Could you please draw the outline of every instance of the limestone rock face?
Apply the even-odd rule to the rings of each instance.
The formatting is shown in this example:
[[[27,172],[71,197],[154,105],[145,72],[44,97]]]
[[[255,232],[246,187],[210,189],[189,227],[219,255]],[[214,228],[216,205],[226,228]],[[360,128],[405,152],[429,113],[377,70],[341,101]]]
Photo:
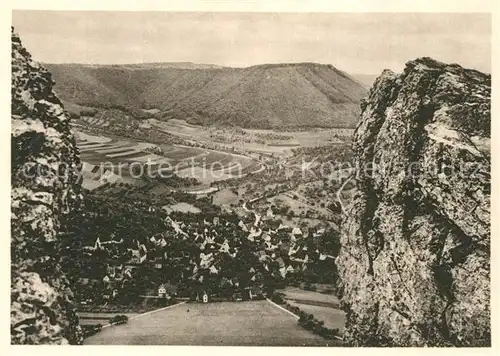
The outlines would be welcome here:
[[[81,344],[82,336],[77,317],[71,306],[72,295],[65,277],[59,268],[60,249],[59,236],[63,227],[64,216],[79,202],[80,196],[77,179],[80,165],[74,139],[62,105],[52,90],[53,84],[50,73],[31,60],[31,56],[22,45],[18,36],[12,32],[11,139],[12,150],[11,193],[11,254],[12,258],[11,289],[11,343],[16,344]]]
[[[336,262],[341,276],[342,304],[347,316],[345,338],[352,345],[449,346],[490,345],[490,104],[491,76],[477,71],[465,69],[456,64],[448,65],[427,58],[421,58],[408,63],[400,76],[387,70],[377,79],[362,105],[362,118],[355,132],[354,145],[356,169],[354,198],[346,210],[342,225],[342,249]]]

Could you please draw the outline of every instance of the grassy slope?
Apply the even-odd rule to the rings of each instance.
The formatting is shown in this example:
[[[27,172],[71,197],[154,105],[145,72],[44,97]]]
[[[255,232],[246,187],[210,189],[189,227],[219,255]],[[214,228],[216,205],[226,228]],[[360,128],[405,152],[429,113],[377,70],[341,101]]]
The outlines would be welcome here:
[[[44,64],[52,73],[56,83],[56,90],[64,101],[86,106],[101,107],[119,106],[135,110],[143,108],[157,108],[167,112],[170,118],[189,119],[194,122],[207,124],[216,123],[260,128],[303,127],[317,126],[326,127],[354,126],[359,112],[359,101],[366,93],[366,89],[347,75],[331,66],[308,63],[296,64],[264,65],[242,68],[199,68],[195,66],[189,67],[163,67],[159,64],[147,66],[112,66],[58,65]]]

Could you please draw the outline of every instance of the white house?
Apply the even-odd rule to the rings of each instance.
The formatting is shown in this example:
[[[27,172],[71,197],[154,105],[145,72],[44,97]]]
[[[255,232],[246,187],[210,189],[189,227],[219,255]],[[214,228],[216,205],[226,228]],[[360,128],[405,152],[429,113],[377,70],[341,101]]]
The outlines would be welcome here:
[[[162,297],[162,298],[166,297],[167,292],[166,289],[165,285],[163,284],[159,286],[158,291],[158,297]]]
[[[204,303],[208,303],[208,294],[205,292],[203,292],[202,297],[202,302]]]
[[[177,291],[178,287],[167,282],[162,284],[158,287],[158,297],[163,298],[171,298],[172,296],[177,294]]]

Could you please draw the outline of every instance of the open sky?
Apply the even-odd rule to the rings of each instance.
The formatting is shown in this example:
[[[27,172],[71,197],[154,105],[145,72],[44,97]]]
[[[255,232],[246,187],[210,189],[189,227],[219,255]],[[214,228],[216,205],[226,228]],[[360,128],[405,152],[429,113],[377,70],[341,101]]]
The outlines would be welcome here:
[[[24,44],[35,60],[50,63],[80,63],[115,64],[149,62],[191,62],[216,64],[225,66],[240,67],[266,63],[305,62],[315,62],[332,65],[349,73],[366,74],[378,74],[385,68],[400,72],[406,62],[417,57],[429,56],[441,61],[457,63],[470,68],[491,72],[491,16],[487,14],[361,13],[245,13],[145,12],[87,12],[13,11],[13,24]]]

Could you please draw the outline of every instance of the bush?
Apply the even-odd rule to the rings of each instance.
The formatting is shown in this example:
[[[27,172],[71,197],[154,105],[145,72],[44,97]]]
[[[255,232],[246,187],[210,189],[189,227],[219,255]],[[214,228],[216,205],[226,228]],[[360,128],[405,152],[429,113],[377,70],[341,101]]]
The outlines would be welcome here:
[[[125,315],[116,315],[116,316],[110,319],[109,322],[111,324],[118,324],[116,325],[124,324],[128,322],[128,317]]]
[[[307,291],[315,291],[317,290],[316,286],[312,285],[308,283],[304,285],[303,289]]]
[[[83,337],[86,338],[91,336],[101,331],[102,330],[102,326],[101,324],[97,324],[95,325],[81,325],[81,328],[83,332]]]
[[[271,298],[272,301],[277,304],[284,304],[286,303],[283,297],[284,295],[281,293],[274,293]]]
[[[95,109],[83,109],[85,110],[81,110],[79,114],[81,115],[79,116],[84,116],[95,117],[96,113],[97,115],[97,110]]]
[[[330,329],[324,326],[324,321],[320,321],[314,317],[314,315],[303,312],[300,308],[291,306],[286,308],[298,316],[299,316],[298,324],[305,329],[311,331],[315,334],[319,335],[327,339],[331,339],[338,338],[340,334],[339,329]]]

